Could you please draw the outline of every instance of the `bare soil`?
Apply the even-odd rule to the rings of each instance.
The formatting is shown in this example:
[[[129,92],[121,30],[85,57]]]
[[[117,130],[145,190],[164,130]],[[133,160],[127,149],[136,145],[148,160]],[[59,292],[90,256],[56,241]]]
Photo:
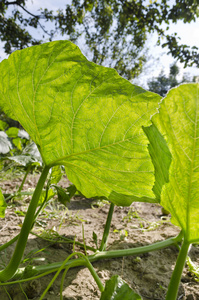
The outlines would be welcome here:
[[[142,296],[143,300],[160,300],[165,299],[166,292],[179,250],[173,246],[164,249],[137,256],[126,257],[95,262],[93,265],[103,283],[113,275],[118,274],[138,293]],[[107,249],[127,249],[132,247],[143,246],[175,236],[179,233],[179,229],[172,225],[169,220],[169,216],[164,216],[160,205],[144,203],[134,203],[129,207],[115,207]],[[66,210],[56,202],[48,206],[39,218],[33,231],[39,235],[49,232],[72,238],[76,240],[90,246],[95,247],[93,239],[93,231],[97,234],[99,245],[101,240],[110,204],[104,203],[100,206],[95,203],[93,199],[86,199],[79,196],[74,196]],[[100,299],[100,293],[96,284],[88,269],[81,267],[69,269],[64,282],[63,299],[68,300],[95,300]],[[24,256],[31,257],[30,252],[45,249],[34,254],[33,258],[38,260],[29,260],[29,264],[40,265],[64,260],[73,250],[73,245],[61,242],[49,242],[38,236],[30,234]],[[38,300],[52,278],[54,273],[27,283],[0,287],[0,300],[9,299],[15,300],[32,299]],[[20,227],[25,217],[19,212],[25,211],[29,201],[27,197],[22,200],[18,199],[8,205],[5,218],[0,221],[0,245],[4,244],[20,232]],[[199,283],[186,265],[184,270],[177,299],[199,300]],[[20,185],[21,176],[8,180],[2,179],[0,184],[4,193],[12,192]],[[59,291],[61,274],[56,280],[44,298],[48,300],[60,300]],[[0,268],[2,269],[11,258],[16,242],[0,253]],[[199,245],[193,245],[189,254],[193,262],[199,267]],[[33,189],[39,176],[29,175],[23,190]],[[66,187],[69,183],[66,178],[62,180],[62,186]],[[75,251],[85,251],[74,245]]]

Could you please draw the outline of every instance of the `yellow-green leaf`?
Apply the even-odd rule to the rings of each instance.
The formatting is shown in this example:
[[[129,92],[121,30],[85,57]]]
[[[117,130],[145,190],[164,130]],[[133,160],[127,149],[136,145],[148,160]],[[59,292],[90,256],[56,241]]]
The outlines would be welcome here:
[[[161,196],[161,203],[163,207],[171,212],[174,224],[175,224],[181,227],[184,233],[185,239],[188,242],[199,241],[199,84],[192,84],[185,84],[171,90],[163,100],[160,106],[158,114],[154,115],[152,120],[159,129],[167,141],[172,157],[172,161],[169,174],[169,183],[165,184]]]
[[[141,127],[150,125],[150,118],[155,112],[161,97],[134,85],[118,75],[114,69],[102,67],[88,61],[83,55],[77,46],[68,41],[56,41],[14,52],[9,58],[0,64],[0,95],[1,107],[11,117],[19,121],[37,145],[46,166],[64,165],[69,180],[87,197],[103,196],[107,198],[113,192],[130,196],[141,197],[154,197],[152,190],[154,182],[154,170],[147,148],[147,139]]]

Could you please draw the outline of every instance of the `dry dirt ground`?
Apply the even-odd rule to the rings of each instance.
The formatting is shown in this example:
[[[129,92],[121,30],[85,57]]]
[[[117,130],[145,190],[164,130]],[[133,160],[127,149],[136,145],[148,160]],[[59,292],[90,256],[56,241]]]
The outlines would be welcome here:
[[[171,247],[141,255],[106,260],[93,263],[94,267],[103,283],[113,275],[118,274],[137,292],[142,296],[143,300],[160,300],[165,299],[166,292],[179,250],[175,246]],[[131,247],[141,246],[166,239],[175,236],[179,233],[179,229],[170,224],[168,215],[163,217],[161,207],[155,204],[134,203],[129,207],[115,207],[108,243],[108,249],[127,249]],[[93,200],[75,196],[66,210],[60,205],[52,202],[45,210],[44,214],[40,216],[33,232],[39,234],[57,233],[62,236],[75,238],[76,241],[83,242],[82,227],[84,231],[85,244],[94,247],[93,230],[97,235],[99,244],[103,233],[103,229],[109,208],[109,204],[96,205]],[[95,300],[100,299],[100,293],[97,286],[88,269],[78,268],[69,269],[64,282],[63,299],[68,300]],[[33,258],[28,263],[37,265],[50,263],[64,260],[72,251],[73,246],[62,242],[56,243],[47,241],[38,236],[30,235],[25,252],[25,256]],[[54,275],[52,274],[37,280],[20,285],[16,285],[0,287],[0,300],[9,299],[15,300],[32,299],[39,300],[42,293]],[[22,212],[27,208],[28,197],[22,200],[18,199],[8,205],[5,218],[0,220],[0,245],[11,240],[20,230],[20,226],[24,218]],[[199,284],[186,266],[181,281],[178,299],[199,300]],[[21,178],[16,176],[8,180],[3,179],[0,183],[3,192],[12,192],[20,184]],[[61,276],[59,276],[43,299],[56,300],[60,299],[59,291]],[[5,263],[9,261],[15,246],[14,243],[1,253],[0,260],[0,268],[4,267]],[[189,254],[193,262],[199,267],[199,245],[193,245]],[[24,189],[33,188],[37,180],[36,175],[30,175],[27,180]],[[62,181],[62,186],[67,186],[68,182],[66,178]],[[79,247],[75,245],[75,250],[80,251]],[[44,250],[38,252],[39,248]]]

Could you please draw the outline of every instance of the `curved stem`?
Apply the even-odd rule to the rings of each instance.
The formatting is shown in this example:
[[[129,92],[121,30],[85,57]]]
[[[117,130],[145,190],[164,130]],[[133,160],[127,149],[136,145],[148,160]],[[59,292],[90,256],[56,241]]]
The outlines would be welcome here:
[[[69,265],[66,267],[67,262],[69,262],[70,258],[75,255],[77,255],[80,257],[81,265],[85,265],[90,271],[99,288],[101,292],[104,290],[104,287],[102,283],[95,270],[91,264],[88,258],[83,254],[79,252],[74,252],[66,258],[64,262],[62,262],[62,264],[57,271],[57,272],[52,279],[45,290],[42,294],[39,300],[42,300],[51,286],[58,276],[63,269],[66,268],[66,272],[67,272],[69,268],[73,266],[74,261],[73,259],[73,263]],[[62,279],[61,289],[62,289],[63,281]]]
[[[84,258],[86,261],[86,265],[93,277],[98,286],[99,289],[101,293],[104,291],[104,287],[100,279],[92,265],[89,259],[87,258],[89,257],[84,257]]]
[[[170,282],[168,289],[167,295],[165,300],[176,300],[177,298],[178,290],[181,279],[182,274],[183,270],[186,260],[190,244],[189,242],[184,241],[180,250],[172,276]]]
[[[103,252],[98,251],[94,254],[93,255],[89,255],[88,258],[91,263],[99,260],[106,259],[117,258],[126,256],[139,255],[148,252],[158,250],[177,244],[177,243],[182,241],[182,239],[183,235],[181,231],[180,234],[176,237],[170,238],[164,241],[158,242],[155,243],[150,245],[127,249],[118,250],[102,251]],[[24,273],[26,273],[26,278],[29,277],[35,276],[42,273],[50,272],[54,272],[58,269],[59,269],[63,262],[58,262],[54,263],[42,266],[35,266],[30,270],[29,275],[25,268],[18,269],[13,279],[23,278],[24,277]],[[77,267],[82,266],[82,260],[78,258],[79,259],[75,259],[68,261],[65,265],[65,267],[69,266],[72,264],[73,267]],[[21,282],[24,282],[30,280],[30,278],[26,279],[25,279]],[[14,282],[11,283],[14,284]]]
[[[15,273],[21,261],[25,248],[30,230],[31,230],[34,219],[35,213],[42,190],[49,171],[49,167],[45,167],[41,175],[33,195],[32,199],[30,203],[23,223],[15,250],[11,259],[9,263],[6,268],[2,271],[0,273],[0,281],[6,281],[10,279]]]

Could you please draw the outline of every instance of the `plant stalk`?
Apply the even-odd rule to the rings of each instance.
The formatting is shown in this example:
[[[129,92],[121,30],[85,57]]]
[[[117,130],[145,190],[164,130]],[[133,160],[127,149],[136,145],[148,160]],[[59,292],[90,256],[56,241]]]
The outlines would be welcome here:
[[[114,210],[114,206],[115,206],[112,202],[110,205],[109,211],[106,222],[104,230],[103,236],[99,250],[100,251],[105,251],[106,249],[108,239],[110,228],[111,223],[112,219],[113,212]]]
[[[135,248],[125,249],[120,250],[100,251],[102,252],[97,251],[95,254],[87,256],[87,257],[91,263],[102,259],[106,259],[117,258],[126,256],[139,255],[144,253],[162,249],[176,244],[182,240],[182,231],[177,237],[173,237],[169,239],[149,245]],[[13,279],[32,277],[45,272],[56,272],[60,267],[63,263],[64,262],[57,262],[52,264],[37,266],[33,266],[29,271],[24,268],[19,268],[16,273]],[[72,264],[73,267],[78,267],[83,265],[82,263],[82,259],[77,258],[79,259],[73,259],[69,261],[65,264],[65,267],[69,266]]]
[[[32,164],[30,164],[27,169],[23,179],[19,188],[17,192],[18,193],[20,193],[22,190],[27,177],[30,171],[32,166],[30,165]]]
[[[98,286],[99,289],[101,293],[104,291],[104,287],[98,275],[92,265],[89,259],[87,258],[89,257],[84,257],[84,258],[86,261],[86,265],[93,277]]]
[[[45,204],[47,199],[49,187],[47,187],[46,190],[46,196],[43,202],[35,214],[33,223],[32,224],[32,229],[33,227],[35,222],[39,214],[43,208],[43,207]],[[1,246],[0,247],[0,252],[7,248],[8,247],[16,241],[17,241],[17,238],[18,240],[20,234],[19,234],[13,238],[8,242],[6,243]],[[33,194],[32,192],[31,194]],[[20,193],[21,195],[21,192]]]
[[[88,259],[85,255],[79,252],[74,252],[65,259],[65,260],[59,268],[49,284],[41,296],[40,299],[41,300],[43,299],[47,292],[54,282],[62,270],[65,269],[63,276],[62,277],[61,286],[60,288],[62,292],[63,287],[64,278],[66,274],[70,267],[73,267],[73,264],[71,264],[66,267],[65,267],[67,262],[69,261],[72,256],[77,255],[81,257],[82,265],[85,265],[90,271],[100,290],[102,292],[104,291],[104,287],[100,279],[92,265]],[[61,291],[60,293],[60,299],[64,299],[62,297],[62,293]]]
[[[28,238],[29,233],[32,228],[32,225],[34,221],[35,211],[36,211],[39,199],[45,182],[49,171],[49,167],[44,167],[42,173],[38,182],[31,201],[28,208],[19,236],[15,250],[11,259],[8,265],[7,266],[4,270],[0,272],[0,281],[6,281],[10,279],[15,273],[21,261],[25,248]]]
[[[16,241],[17,241],[17,240],[19,236],[19,234],[17,235],[8,242],[0,246],[0,252],[7,248],[8,247]]]
[[[178,256],[176,263],[169,285],[167,293],[166,298],[165,300],[176,300],[177,298],[178,290],[181,279],[182,274],[183,270],[186,260],[190,244],[189,242],[183,241],[183,243]]]

